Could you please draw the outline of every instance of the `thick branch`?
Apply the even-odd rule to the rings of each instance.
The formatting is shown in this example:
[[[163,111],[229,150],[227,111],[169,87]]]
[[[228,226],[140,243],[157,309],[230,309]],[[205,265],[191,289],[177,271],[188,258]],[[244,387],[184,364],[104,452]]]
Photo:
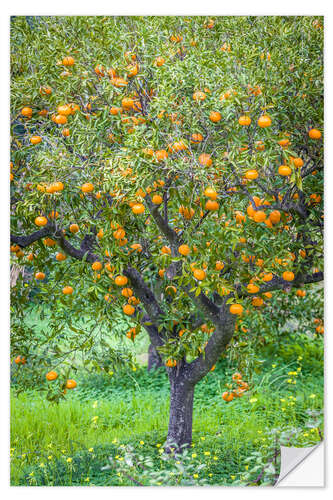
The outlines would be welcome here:
[[[45,227],[30,234],[21,236],[11,234],[11,242],[18,245],[22,248],[29,246],[36,241],[48,236],[54,238],[59,244],[65,253],[79,260],[85,258],[89,263],[98,260],[98,256],[92,253],[91,249],[92,243],[91,239],[89,239],[90,245],[87,244],[87,239],[91,235],[86,235],[81,244],[81,248],[77,249],[65,239],[62,229],[58,228],[52,223],[48,223]]]

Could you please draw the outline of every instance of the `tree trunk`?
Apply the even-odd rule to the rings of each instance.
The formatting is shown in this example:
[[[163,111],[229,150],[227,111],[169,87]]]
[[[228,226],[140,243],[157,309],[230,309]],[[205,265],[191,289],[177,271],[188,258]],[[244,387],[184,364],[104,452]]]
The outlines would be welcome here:
[[[167,441],[169,449],[173,448],[180,449],[181,447],[190,446],[192,442],[192,423],[193,407],[194,391],[195,385],[191,384],[185,379],[181,375],[177,377],[172,374],[170,377],[170,414]]]
[[[163,362],[160,356],[153,345],[154,344],[150,344],[149,346],[148,353],[148,371],[150,371],[153,369],[159,368],[159,367],[163,366]]]

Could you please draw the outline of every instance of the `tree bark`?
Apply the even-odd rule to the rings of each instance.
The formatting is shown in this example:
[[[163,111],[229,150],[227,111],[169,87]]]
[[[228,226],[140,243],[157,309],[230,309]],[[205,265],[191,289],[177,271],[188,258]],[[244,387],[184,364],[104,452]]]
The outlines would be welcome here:
[[[148,371],[164,366],[161,358],[153,344],[149,344],[148,355]]]
[[[190,446],[192,442],[192,425],[193,407],[194,391],[195,385],[188,382],[183,375],[177,376],[170,374],[170,411],[168,432],[167,439],[167,449],[170,450],[173,448],[180,451],[183,447]]]

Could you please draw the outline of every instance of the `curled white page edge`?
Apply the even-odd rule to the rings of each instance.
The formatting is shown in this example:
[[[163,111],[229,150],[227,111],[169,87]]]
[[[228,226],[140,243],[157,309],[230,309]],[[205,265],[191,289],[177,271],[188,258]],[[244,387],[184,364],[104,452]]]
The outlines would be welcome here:
[[[292,486],[294,485],[288,484],[285,485],[280,483],[305,460],[312,452],[322,446],[322,465],[324,469],[324,443],[322,440],[321,442],[311,447],[300,448],[294,447],[287,447],[281,446],[281,459],[280,474],[278,479],[275,484],[276,487]],[[324,471],[323,469],[322,473],[323,480],[322,484],[317,484],[313,486],[324,487]],[[296,485],[301,487],[301,485]]]

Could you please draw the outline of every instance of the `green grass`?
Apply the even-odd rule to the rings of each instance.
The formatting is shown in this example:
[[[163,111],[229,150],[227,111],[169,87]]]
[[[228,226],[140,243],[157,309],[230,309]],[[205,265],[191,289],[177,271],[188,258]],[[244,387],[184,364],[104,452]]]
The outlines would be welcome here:
[[[88,484],[83,477],[89,477],[89,484],[134,484],[129,480],[125,483],[117,476],[100,470],[107,462],[107,456],[118,454],[121,445],[130,444],[148,454],[158,457],[158,444],[163,445],[167,431],[169,398],[167,377],[162,369],[150,375],[142,367],[132,374],[118,373],[112,376],[100,375],[81,375],[78,379],[78,389],[69,393],[66,400],[57,405],[51,404],[35,391],[27,391],[11,398],[11,422],[12,464],[11,481],[13,485],[26,484],[74,484]],[[223,402],[220,395],[226,381],[225,368],[222,361],[215,371],[198,384],[195,395],[193,433],[194,450],[199,454],[197,460],[207,460],[205,477],[210,484],[228,484],[245,466],[245,460],[251,452],[266,446],[270,439],[269,431],[290,426],[303,428],[308,419],[307,410],[322,408],[322,377],[300,377],[294,387],[286,382],[289,366],[283,365],[257,377],[255,390],[228,404]],[[305,431],[298,438],[303,446],[319,440],[318,431]],[[66,461],[69,456],[76,464],[73,472],[73,463]],[[207,458],[203,451],[209,451],[211,455]],[[44,473],[46,465],[48,473],[47,480]],[[219,457],[213,462],[212,455]]]

